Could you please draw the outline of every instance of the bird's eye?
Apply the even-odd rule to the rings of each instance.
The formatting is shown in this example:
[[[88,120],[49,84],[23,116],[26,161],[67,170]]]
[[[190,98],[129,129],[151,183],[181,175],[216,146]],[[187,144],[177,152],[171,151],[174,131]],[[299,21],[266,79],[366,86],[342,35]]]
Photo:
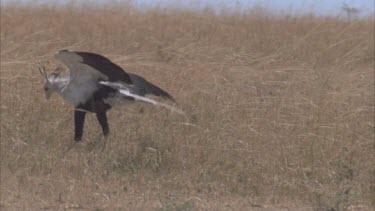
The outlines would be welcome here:
[[[44,91],[48,91],[50,89],[48,87],[44,87]]]

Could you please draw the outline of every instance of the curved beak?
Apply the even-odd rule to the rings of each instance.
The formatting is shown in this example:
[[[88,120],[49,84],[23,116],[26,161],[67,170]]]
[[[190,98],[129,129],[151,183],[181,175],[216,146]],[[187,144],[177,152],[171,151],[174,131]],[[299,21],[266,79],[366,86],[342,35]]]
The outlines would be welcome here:
[[[50,92],[46,92],[45,95],[47,100],[49,100],[52,94]]]
[[[45,96],[48,101],[51,97],[53,91],[50,89],[46,90],[45,91]]]

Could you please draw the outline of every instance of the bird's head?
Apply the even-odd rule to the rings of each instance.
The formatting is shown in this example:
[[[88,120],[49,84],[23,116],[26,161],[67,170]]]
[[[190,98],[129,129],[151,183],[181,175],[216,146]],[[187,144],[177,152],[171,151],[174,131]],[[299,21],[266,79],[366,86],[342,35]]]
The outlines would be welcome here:
[[[59,68],[55,69],[55,71],[54,71],[48,75],[46,71],[45,66],[41,66],[43,67],[39,67],[39,70],[41,74],[45,81],[45,83],[43,87],[43,91],[44,89],[46,99],[50,99],[50,98],[52,94],[55,90],[53,86],[53,82],[61,73],[61,69]]]

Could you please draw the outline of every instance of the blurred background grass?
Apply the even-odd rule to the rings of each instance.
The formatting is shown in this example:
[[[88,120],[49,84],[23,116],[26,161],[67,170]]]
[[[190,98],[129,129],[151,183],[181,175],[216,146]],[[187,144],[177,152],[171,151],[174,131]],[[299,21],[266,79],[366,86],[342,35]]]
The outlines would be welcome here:
[[[374,22],[373,17],[354,19],[308,15],[293,16],[285,15],[274,16],[258,7],[243,14],[217,14],[211,10],[191,11],[156,9],[142,11],[128,4],[88,5],[23,5],[16,3],[1,7],[1,207],[7,210],[32,209],[158,209],[162,210],[253,209],[281,208],[300,209],[370,210],[374,203]],[[100,130],[93,115],[87,119],[83,143],[64,157],[60,157],[73,134],[73,109],[56,96],[50,101],[46,101],[42,92],[43,81],[36,68],[42,63],[52,70],[57,64],[53,57],[54,53],[62,49],[89,51],[105,55],[127,71],[139,74],[171,93],[189,116],[185,117],[160,108],[143,105],[127,110],[112,110],[109,116],[112,131],[105,153],[92,147],[93,143],[100,135]]]

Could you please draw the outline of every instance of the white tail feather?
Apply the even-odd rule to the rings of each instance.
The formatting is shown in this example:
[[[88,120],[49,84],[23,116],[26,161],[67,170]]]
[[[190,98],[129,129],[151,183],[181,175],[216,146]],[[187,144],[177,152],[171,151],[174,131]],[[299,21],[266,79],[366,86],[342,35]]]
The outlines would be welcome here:
[[[126,96],[132,97],[136,100],[148,103],[155,105],[164,107],[174,112],[176,112],[180,114],[185,114],[183,111],[173,106],[163,103],[157,101],[152,99],[135,94],[130,92],[129,88],[124,85],[120,83],[114,82],[101,81],[100,83],[104,85],[108,86],[117,90],[122,94]]]

